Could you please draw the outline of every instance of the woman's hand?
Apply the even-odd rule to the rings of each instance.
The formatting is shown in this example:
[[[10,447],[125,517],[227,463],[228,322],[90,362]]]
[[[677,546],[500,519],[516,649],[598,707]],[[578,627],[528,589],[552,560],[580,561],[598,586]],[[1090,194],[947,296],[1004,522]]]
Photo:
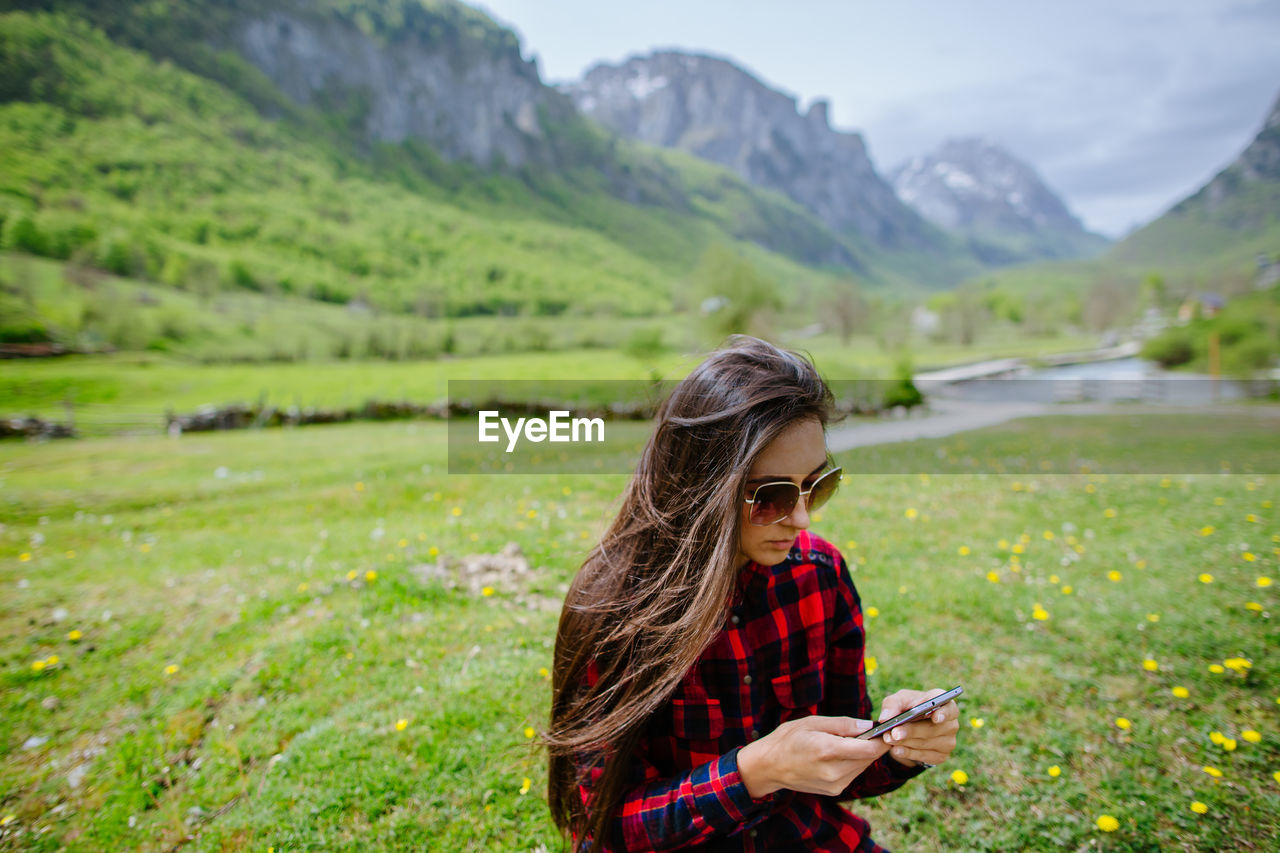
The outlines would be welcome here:
[[[946,760],[955,749],[959,715],[957,702],[952,700],[932,711],[928,717],[899,725],[882,735],[880,739],[890,746],[890,756],[906,766],[912,766],[911,761],[937,764]],[[922,702],[946,692],[936,688],[929,691],[901,690],[885,698],[878,721],[887,720]]]
[[[858,740],[854,736],[872,727],[872,722],[850,718],[812,715],[784,722],[766,736],[741,748],[738,754],[738,769],[750,795],[756,799],[783,788],[814,794],[838,795],[873,762],[888,751],[889,747],[881,738]]]

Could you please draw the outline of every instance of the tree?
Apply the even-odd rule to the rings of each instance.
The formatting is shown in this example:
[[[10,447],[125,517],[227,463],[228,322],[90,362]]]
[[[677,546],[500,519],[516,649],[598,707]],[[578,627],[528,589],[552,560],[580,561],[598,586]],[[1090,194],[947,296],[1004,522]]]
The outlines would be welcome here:
[[[825,323],[833,320],[840,334],[842,344],[847,346],[853,333],[865,324],[869,315],[869,308],[866,301],[860,293],[857,282],[852,278],[844,278],[836,284],[820,307],[819,321]]]
[[[773,319],[772,314],[782,309],[783,303],[776,284],[761,273],[746,259],[722,244],[713,244],[703,254],[693,276],[703,324],[714,340],[721,340],[731,334],[741,333],[767,337]]]

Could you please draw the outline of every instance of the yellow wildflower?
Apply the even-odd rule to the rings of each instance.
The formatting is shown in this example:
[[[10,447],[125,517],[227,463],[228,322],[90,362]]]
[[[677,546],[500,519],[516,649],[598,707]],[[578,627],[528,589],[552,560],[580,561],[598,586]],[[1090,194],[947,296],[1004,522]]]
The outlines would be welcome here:
[[[1070,585],[1065,585],[1061,588],[1061,592],[1065,595],[1070,595],[1073,591],[1073,587]]]
[[[356,570],[352,569],[347,573],[346,578],[349,580],[354,580],[358,574]]]
[[[81,639],[82,635],[81,631],[77,630],[71,630],[68,634],[68,639],[73,642],[77,641]]]
[[[1262,738],[1260,733],[1255,730],[1245,730],[1241,732],[1241,738],[1246,741],[1252,743],[1256,743],[1260,742]]]
[[[1000,583],[1000,577],[998,573],[994,571],[989,571],[985,577],[992,583]]]
[[[1131,729],[1131,722],[1126,718],[1120,717],[1115,719],[1115,725],[1122,730],[1127,731]]]
[[[1227,752],[1234,751],[1237,747],[1237,740],[1229,738],[1224,738],[1223,742],[1220,744]]]
[[[1135,563],[1135,567],[1140,570],[1145,569],[1147,564],[1146,559],[1138,559]]]
[[[913,519],[917,517],[918,513],[915,508],[907,508],[905,511],[905,517],[909,519]]]
[[[462,511],[461,507],[457,506],[451,507],[451,514],[456,517],[461,515]]]
[[[865,659],[865,669],[868,676],[872,674],[878,669],[878,663],[875,656],[867,656]]]
[[[536,733],[534,728],[530,726],[526,726],[523,731],[524,735],[527,739],[532,739]]]
[[[355,485],[356,491],[364,491],[365,487],[364,483],[358,481]]]
[[[1201,528],[1200,532],[1202,536],[1208,536],[1212,534],[1216,529],[1211,525],[1207,525]]]
[[[1009,548],[1009,542],[1005,539],[1000,539],[997,544],[998,550],[1005,550]]]
[[[1259,587],[1269,587],[1272,582],[1271,578],[1267,576],[1259,576],[1256,580],[1256,585]]]
[[[1248,610],[1255,612],[1261,612],[1263,608],[1261,604],[1257,602],[1246,602],[1245,607]]]
[[[1206,766],[1199,768],[1217,780],[1222,778],[1222,771],[1215,767]]]
[[[538,674],[545,679],[549,678],[550,676],[549,670],[545,667],[539,667]]]
[[[950,777],[951,781],[958,785],[962,785],[966,784],[968,780],[968,776],[966,772],[962,770],[955,770]]]
[[[968,555],[970,553],[970,549],[967,545],[959,546],[958,551],[959,555],[964,556]]]
[[[1148,613],[1147,616],[1148,621],[1154,623],[1159,622],[1160,617],[1160,613]]]
[[[1190,806],[1190,809],[1197,814],[1204,814],[1208,812],[1208,807],[1205,803],[1198,801],[1193,801]]]
[[[1119,571],[1111,570],[1108,574],[1108,579],[1113,582],[1118,582],[1122,579],[1122,575]]]
[[[1099,829],[1106,832],[1111,832],[1119,829],[1119,821],[1113,816],[1104,814],[1098,817],[1096,823]]]
[[[1043,533],[1043,538],[1046,540],[1050,540],[1054,539],[1054,532],[1050,530],[1045,530]]]
[[[46,666],[50,667],[55,666],[59,663],[59,657],[55,654],[46,659]]]
[[[1036,603],[1032,613],[1033,618],[1042,621],[1049,619],[1050,617],[1048,612],[1044,610],[1042,606],[1038,603]]]
[[[870,618],[874,618],[878,616],[879,612],[878,608],[873,606],[866,609],[866,615]]]
[[[19,561],[24,562],[30,561],[32,555],[28,552],[24,552],[19,555]]]
[[[1058,778],[1061,774],[1061,768],[1057,765],[1053,765],[1048,768],[1048,775],[1053,778]]]
[[[440,552],[438,547],[433,545],[428,550],[428,555],[433,558],[439,555]]]
[[[46,666],[46,662],[42,659],[41,660],[37,660],[32,663],[31,666],[33,670],[38,672],[43,670]]]
[[[487,597],[494,595],[494,588],[491,586],[485,586],[481,591],[482,595]]]
[[[1218,674],[1225,672],[1225,668],[1220,664],[1211,664],[1207,667],[1211,673]]]
[[[528,518],[532,519],[536,517],[537,513],[536,509],[529,509],[526,514]]]
[[[977,728],[981,728],[985,724],[985,720],[982,718],[978,718],[974,717],[970,719],[971,726],[976,729]]]
[[[400,719],[396,721],[395,727],[397,731],[403,731],[407,727],[408,723],[407,719]]]
[[[1060,579],[1058,575],[1050,575],[1049,582],[1052,584],[1056,585],[1060,583]]]
[[[1117,513],[1117,509],[1109,507],[1104,510],[1104,516],[1108,518],[1112,518],[1116,517]]]
[[[1226,738],[1220,731],[1212,731],[1209,736],[1211,741],[1216,745],[1222,745]]]
[[[9,814],[0,819],[0,827],[6,826],[16,820],[16,816],[12,814]]]
[[[1214,579],[1212,574],[1206,573],[1201,573],[1198,577],[1199,581],[1206,584],[1212,583]]]
[[[1250,661],[1244,658],[1238,657],[1223,660],[1223,665],[1243,675],[1252,665]]]
[[[409,543],[407,538],[402,538],[398,540],[398,547],[403,548],[407,548]]]
[[[1013,554],[1020,554],[1024,553],[1024,549],[1023,545],[1019,543],[1015,543],[1012,547],[1011,550]]]
[[[530,777],[524,777],[519,792],[522,796],[527,794],[529,792],[532,783]]]
[[[1251,552],[1242,552],[1242,557],[1245,561],[1252,562],[1256,560],[1256,556]]]
[[[1143,668],[1148,671],[1157,671],[1159,667],[1157,662],[1153,659],[1148,658],[1143,661]]]
[[[166,675],[171,675],[175,673],[179,670],[179,666],[175,664],[171,664],[166,666],[164,671]]]
[[[371,582],[376,579],[377,575],[376,571],[371,569],[371,570],[366,571],[365,576],[366,580]]]
[[[1188,698],[1189,694],[1189,690],[1183,686],[1174,686],[1171,690],[1172,695],[1177,698]]]

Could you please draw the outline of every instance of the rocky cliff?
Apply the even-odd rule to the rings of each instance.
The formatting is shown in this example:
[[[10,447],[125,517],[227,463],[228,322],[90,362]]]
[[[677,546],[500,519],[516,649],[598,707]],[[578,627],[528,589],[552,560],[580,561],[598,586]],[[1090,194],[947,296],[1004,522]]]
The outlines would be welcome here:
[[[467,160],[480,165],[518,167],[528,162],[549,163],[555,160],[543,126],[544,116],[567,117],[573,114],[572,104],[553,89],[543,85],[535,62],[523,60],[517,37],[461,4],[446,3],[431,11],[409,3],[403,9],[420,16],[421,22],[400,22],[394,33],[381,34],[367,20],[287,3],[275,3],[241,19],[229,37],[230,46],[261,70],[278,88],[297,103],[334,112],[363,127],[370,140],[394,143],[413,137],[427,141],[447,160]]]
[[[860,134],[834,130],[829,123],[827,102],[817,101],[801,114],[795,98],[771,88],[731,62],[715,57],[666,50],[630,58],[620,65],[597,64],[581,80],[561,87],[582,111],[620,135],[667,147],[681,149],[728,167],[752,184],[781,192],[816,215],[837,232],[862,234],[883,248],[938,247],[942,236],[898,200],[891,187],[875,172]]]
[[[1040,258],[1067,258],[1097,253],[1108,243],[1104,237],[1089,233],[1031,166],[989,139],[968,138],[949,140],[932,153],[913,158],[888,172],[898,196],[931,222],[967,237],[980,257],[993,264]]]

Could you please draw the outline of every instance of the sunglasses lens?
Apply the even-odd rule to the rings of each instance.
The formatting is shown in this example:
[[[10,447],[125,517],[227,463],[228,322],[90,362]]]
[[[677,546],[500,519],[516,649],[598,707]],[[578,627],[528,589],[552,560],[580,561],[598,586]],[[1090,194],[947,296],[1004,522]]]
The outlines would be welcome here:
[[[799,497],[799,487],[794,484],[780,483],[760,487],[757,491],[751,509],[750,520],[752,524],[762,525],[770,524],[787,515],[794,509]]]
[[[822,476],[814,485],[812,490],[808,497],[807,508],[809,512],[815,511],[823,505],[834,495],[838,488],[841,476],[840,469],[835,469]]]

